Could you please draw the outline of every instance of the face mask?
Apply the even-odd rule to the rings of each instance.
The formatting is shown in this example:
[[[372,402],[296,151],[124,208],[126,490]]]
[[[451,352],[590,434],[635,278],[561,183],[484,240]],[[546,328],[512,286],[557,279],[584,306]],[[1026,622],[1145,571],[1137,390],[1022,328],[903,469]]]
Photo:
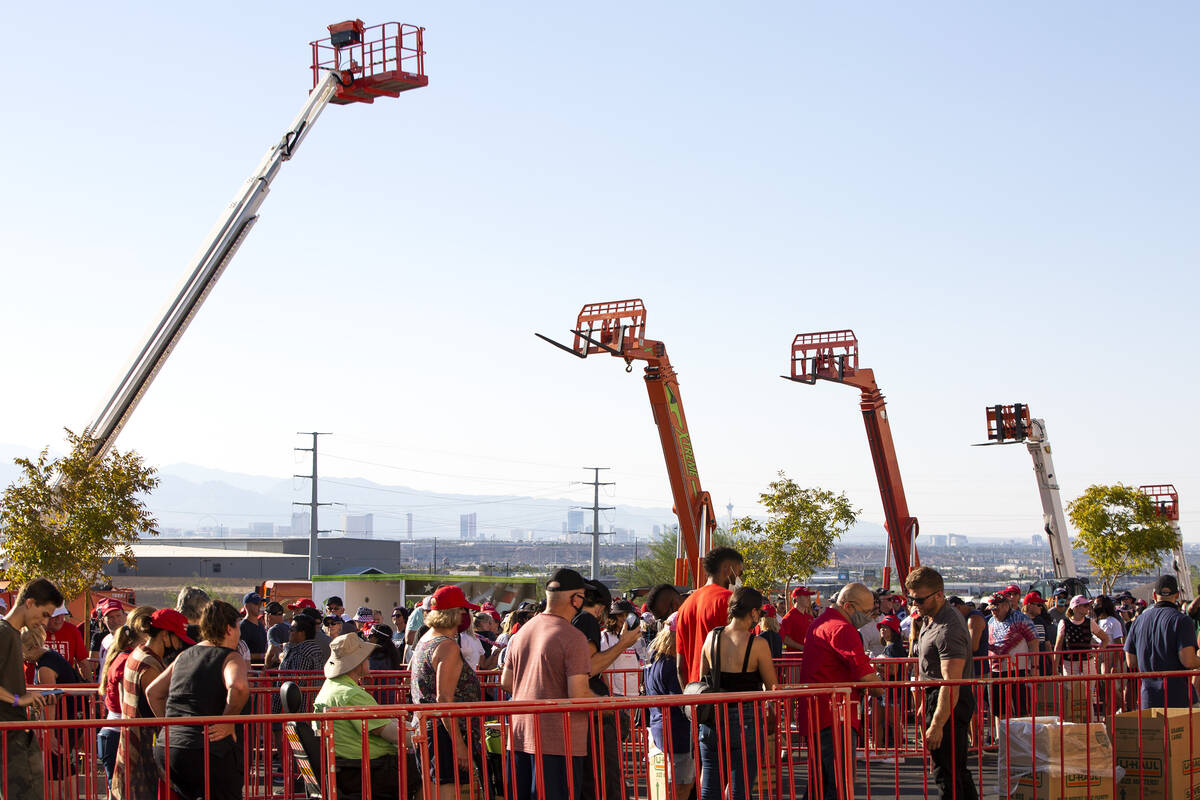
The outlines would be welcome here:
[[[860,628],[868,624],[872,620],[869,616],[860,610],[857,609],[850,614],[850,619],[852,623],[856,628]]]
[[[735,575],[730,585],[730,589],[735,590],[743,585],[741,578],[741,575]]]
[[[458,626],[458,632],[461,633],[465,632],[470,626],[472,621],[468,613],[463,613],[461,616],[460,622]]]

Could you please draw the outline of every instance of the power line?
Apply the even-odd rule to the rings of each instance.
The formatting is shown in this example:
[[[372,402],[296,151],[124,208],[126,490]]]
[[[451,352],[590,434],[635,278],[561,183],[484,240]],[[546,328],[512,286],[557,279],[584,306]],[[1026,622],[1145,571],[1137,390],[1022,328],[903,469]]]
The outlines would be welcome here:
[[[294,475],[293,477],[310,479],[311,483],[311,501],[307,504],[310,508],[309,563],[309,576],[310,582],[319,572],[319,548],[318,537],[320,533],[329,533],[328,529],[324,531],[318,529],[318,511],[320,506],[333,504],[318,502],[318,436],[332,434],[313,431],[313,432],[297,432],[297,435],[312,435],[312,448],[293,448],[298,452],[312,452],[312,471],[310,475]],[[305,503],[293,502],[293,505],[306,505]]]
[[[615,482],[599,482],[599,471],[611,469],[607,467],[584,467],[594,471],[594,480],[588,484],[594,486],[594,499],[593,506],[589,507],[576,506],[577,510],[590,508],[593,512],[593,523],[591,557],[591,580],[598,580],[599,574],[599,544],[600,540],[599,521],[599,511],[604,510],[615,510],[615,507],[600,507],[599,502],[599,490],[601,486],[613,486]]]

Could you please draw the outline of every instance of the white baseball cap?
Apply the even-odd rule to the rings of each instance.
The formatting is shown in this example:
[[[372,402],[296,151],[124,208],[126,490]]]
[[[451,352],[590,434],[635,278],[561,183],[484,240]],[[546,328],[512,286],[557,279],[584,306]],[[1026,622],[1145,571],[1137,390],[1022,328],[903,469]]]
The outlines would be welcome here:
[[[55,610],[51,616],[54,617],[65,616],[69,616],[71,612],[70,613],[69,609],[64,605],[55,609]]]

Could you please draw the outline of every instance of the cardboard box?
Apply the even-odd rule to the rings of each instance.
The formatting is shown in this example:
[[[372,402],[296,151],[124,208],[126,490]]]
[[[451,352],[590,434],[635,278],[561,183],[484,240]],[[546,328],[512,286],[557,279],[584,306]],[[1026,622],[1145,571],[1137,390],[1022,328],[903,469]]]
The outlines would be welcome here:
[[[1057,717],[1015,717],[1010,720],[1002,720],[1000,734],[1000,758],[997,765],[998,794],[1002,796],[1009,790],[1015,791],[1020,788],[1027,798],[1086,798],[1090,786],[1095,797],[1097,788],[1110,790],[1104,797],[1110,799],[1115,788],[1114,755],[1107,728],[1098,723],[1064,722]],[[1055,776],[1055,781],[1050,781],[1045,775]]]
[[[1114,746],[1118,765],[1124,769],[1126,774],[1117,787],[1117,800],[1140,800],[1146,798],[1169,800],[1200,800],[1200,710],[1180,709],[1153,709],[1115,714],[1113,718]]]
[[[1054,768],[1044,768],[1032,775],[1022,778],[1013,785],[1009,800],[1113,800],[1115,790],[1113,777],[1081,773],[1067,772]]]
[[[1086,681],[1072,681],[1068,682],[1039,682],[1035,691],[1033,712],[1039,717],[1048,716],[1060,717],[1069,722],[1087,722],[1091,721],[1095,683]]]

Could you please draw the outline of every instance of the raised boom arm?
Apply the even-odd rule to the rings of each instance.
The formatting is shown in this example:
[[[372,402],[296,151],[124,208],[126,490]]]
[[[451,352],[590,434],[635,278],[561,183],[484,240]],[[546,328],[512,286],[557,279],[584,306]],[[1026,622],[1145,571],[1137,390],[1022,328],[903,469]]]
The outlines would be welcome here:
[[[919,523],[909,512],[887,414],[885,400],[876,383],[871,369],[860,368],[858,362],[858,344],[853,330],[839,330],[796,335],[793,342],[790,375],[781,376],[790,380],[811,385],[819,379],[852,386],[860,390],[860,404],[883,506],[890,547],[890,557],[895,566],[902,589],[910,568],[919,564],[916,546]],[[886,588],[890,586],[890,566],[886,564],[881,585]]]
[[[394,22],[365,29],[360,19],[329,26],[331,38],[312,43],[314,87],[301,110],[277,143],[271,147],[206,238],[176,296],[108,400],[86,431],[93,441],[91,458],[102,458],[109,449],[258,218],[258,212],[283,164],[291,159],[328,103],[372,102],[378,96],[396,96],[402,91],[427,85],[423,62],[423,29]]]
[[[1177,491],[1173,485],[1143,485],[1138,488],[1143,493],[1149,496],[1154,503],[1159,515],[1169,521],[1175,533],[1177,542],[1173,552],[1172,567],[1178,583],[1180,596],[1184,604],[1184,611],[1195,597],[1193,590],[1195,586],[1192,581],[1179,526],[1179,500]]]
[[[1043,512],[1044,530],[1048,537],[1054,568],[1055,578],[1059,580],[1078,577],[1062,502],[1044,419],[1031,419],[1028,405],[1018,404],[987,407],[988,444],[1007,444],[1024,442],[1032,458]]]
[[[692,444],[685,417],[675,370],[671,365],[663,343],[645,338],[646,311],[640,299],[585,305],[579,314],[572,346],[568,347],[541,334],[534,335],[580,358],[603,352],[624,359],[630,372],[634,360],[645,361],[644,377],[668,472],[684,555],[676,559],[675,584],[686,585],[690,573],[692,586],[699,587],[705,579],[701,556],[711,548],[717,522],[710,495],[701,487]]]

